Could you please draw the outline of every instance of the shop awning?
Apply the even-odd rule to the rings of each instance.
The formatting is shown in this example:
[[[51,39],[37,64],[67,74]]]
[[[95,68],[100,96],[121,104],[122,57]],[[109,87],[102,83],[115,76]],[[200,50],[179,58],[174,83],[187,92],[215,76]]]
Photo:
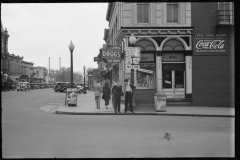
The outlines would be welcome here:
[[[13,76],[9,76],[7,77],[11,80],[10,81],[14,82],[18,82]]]

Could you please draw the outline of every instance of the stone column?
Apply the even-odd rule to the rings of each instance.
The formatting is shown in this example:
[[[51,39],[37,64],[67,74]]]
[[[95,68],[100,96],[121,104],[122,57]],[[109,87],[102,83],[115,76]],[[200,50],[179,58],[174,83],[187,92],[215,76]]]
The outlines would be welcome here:
[[[159,91],[162,91],[162,59],[161,52],[159,51],[157,51],[156,58],[156,77],[157,75],[156,79],[157,89],[155,90]]]
[[[185,56],[185,63],[186,61],[185,66],[186,64],[185,68],[186,66],[186,93],[185,98],[192,98],[192,56]]]

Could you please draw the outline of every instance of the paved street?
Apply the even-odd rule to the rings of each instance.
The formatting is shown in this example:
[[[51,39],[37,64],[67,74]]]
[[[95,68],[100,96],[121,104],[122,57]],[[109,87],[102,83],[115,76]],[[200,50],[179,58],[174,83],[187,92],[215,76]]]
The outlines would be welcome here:
[[[128,158],[132,157],[136,158],[149,157],[235,157],[235,118],[223,117],[206,117],[170,116],[128,115],[130,116],[120,115],[74,115],[54,114],[43,111],[40,107],[50,103],[63,103],[65,94],[54,92],[51,88],[45,89],[32,90],[28,92],[19,92],[15,91],[7,92],[2,92],[2,157],[5,158],[96,158]],[[164,134],[167,132],[171,134],[170,140],[164,139]]]

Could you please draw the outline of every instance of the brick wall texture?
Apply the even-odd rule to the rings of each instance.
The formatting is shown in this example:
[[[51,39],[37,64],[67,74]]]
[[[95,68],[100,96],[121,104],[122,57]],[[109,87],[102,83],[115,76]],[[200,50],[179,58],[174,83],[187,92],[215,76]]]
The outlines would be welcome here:
[[[235,54],[234,47],[234,29],[222,29],[217,32],[216,27],[216,17],[215,13],[218,8],[217,2],[213,2],[209,3],[208,2],[204,3],[192,3],[192,25],[194,28],[193,34],[227,34],[227,55],[207,56],[197,56],[193,55],[192,62],[192,76],[193,84],[192,82],[193,92],[193,99],[192,106],[205,106],[228,107],[235,107],[235,84],[234,79],[235,75],[234,58]]]

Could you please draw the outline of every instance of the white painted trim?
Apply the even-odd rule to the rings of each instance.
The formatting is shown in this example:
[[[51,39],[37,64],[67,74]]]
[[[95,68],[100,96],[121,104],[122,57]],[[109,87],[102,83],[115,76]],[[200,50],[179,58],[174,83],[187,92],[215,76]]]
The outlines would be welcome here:
[[[182,38],[175,36],[168,36],[167,38],[163,40],[159,48],[162,52],[162,48],[166,41],[173,39],[178,40],[184,45],[184,49],[186,50],[190,50],[190,46],[189,48],[186,43]]]
[[[185,56],[186,66],[185,65],[186,70],[185,68],[186,72],[186,93],[188,94],[192,94],[192,56]]]

